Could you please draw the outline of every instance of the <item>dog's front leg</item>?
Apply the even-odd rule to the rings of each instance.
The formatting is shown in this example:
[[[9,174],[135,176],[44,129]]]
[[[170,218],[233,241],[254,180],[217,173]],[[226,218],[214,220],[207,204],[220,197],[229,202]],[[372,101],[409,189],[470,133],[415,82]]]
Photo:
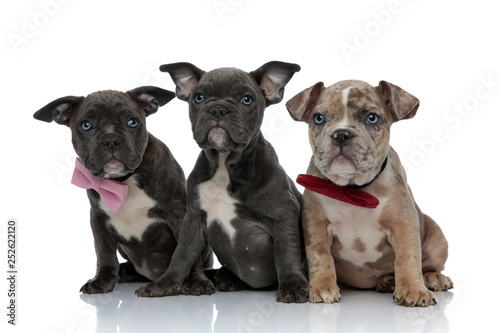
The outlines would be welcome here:
[[[202,266],[201,255],[202,251],[206,245],[207,241],[206,213],[198,209],[196,210],[188,210],[183,222],[177,246],[174,252],[170,265],[164,274],[155,281],[151,282],[136,290],[136,294],[140,297],[152,297],[171,296],[181,291],[184,282],[190,273],[188,284],[190,289],[185,291],[190,294],[201,295],[209,295],[215,293],[215,288],[212,282],[207,279],[203,272]]]
[[[283,223],[287,228],[273,228],[273,236],[275,256],[275,264],[277,272],[279,284],[276,296],[278,302],[291,303],[303,303],[307,301],[308,293],[308,282],[305,276],[304,269],[301,259],[300,234],[298,227],[293,229],[290,228],[290,223]],[[296,219],[296,216],[291,216],[291,219]]]
[[[422,306],[435,305],[436,301],[434,294],[425,287],[422,274],[421,245],[418,218],[416,214],[407,214],[406,218],[393,224],[390,228],[388,239],[395,253],[395,261],[394,265],[395,273],[395,290],[393,294],[393,298],[398,304],[411,307],[416,306]]]
[[[110,233],[106,226],[106,216],[98,209],[91,207],[91,226],[94,239],[94,244],[97,260],[97,265],[95,277],[93,279],[89,280],[81,287],[80,292],[87,294],[104,293],[111,292],[118,281],[119,264],[116,253],[117,247],[116,239]]]
[[[305,200],[308,204],[303,206],[302,221],[304,232],[305,247],[308,265],[309,275],[309,301],[315,303],[321,302],[330,303],[339,302],[341,296],[340,289],[337,284],[337,278],[335,266],[331,251],[333,240],[333,235],[326,231],[330,222],[319,207],[319,205],[314,205],[316,201],[308,190],[305,190],[304,195]]]

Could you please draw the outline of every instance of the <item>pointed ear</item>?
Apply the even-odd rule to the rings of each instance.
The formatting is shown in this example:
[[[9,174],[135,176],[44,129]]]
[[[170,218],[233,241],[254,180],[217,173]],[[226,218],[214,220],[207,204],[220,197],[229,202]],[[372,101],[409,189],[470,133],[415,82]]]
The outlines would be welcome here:
[[[160,67],[160,71],[169,73],[172,79],[176,85],[176,94],[178,98],[182,100],[187,101],[193,90],[197,85],[202,76],[206,73],[205,72],[192,64],[184,62],[179,63],[165,64]]]
[[[320,95],[324,88],[323,82],[319,82],[312,86],[313,87],[308,88],[291,98],[286,104],[287,109],[294,120],[299,121],[309,122],[312,111],[316,105]]]
[[[146,113],[146,117],[156,112],[160,106],[164,105],[174,98],[176,93],[156,87],[152,86],[143,86],[126,92],[131,98],[143,108]]]
[[[33,114],[35,119],[47,122],[52,122],[53,120],[60,125],[64,125],[68,126],[71,117],[74,111],[80,104],[83,101],[84,97],[66,96],[55,100],[45,106]]]
[[[250,73],[255,79],[266,99],[266,105],[268,106],[272,104],[279,103],[283,98],[285,86],[296,72],[300,71],[300,66],[296,64],[281,62],[277,61],[273,61],[265,64],[256,70],[251,72]]]
[[[380,81],[379,85],[377,88],[383,99],[385,103],[392,111],[397,120],[409,119],[414,117],[416,113],[419,106],[419,100],[415,97],[399,87],[395,85],[385,81]]]

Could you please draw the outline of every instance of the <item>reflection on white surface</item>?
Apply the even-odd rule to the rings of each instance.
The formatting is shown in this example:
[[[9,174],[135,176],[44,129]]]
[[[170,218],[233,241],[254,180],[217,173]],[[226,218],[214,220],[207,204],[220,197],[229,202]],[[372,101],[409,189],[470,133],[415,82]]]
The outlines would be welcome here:
[[[81,312],[87,315],[78,326],[83,332],[93,331],[98,332],[144,332],[146,327],[148,332],[236,332],[240,333],[261,332],[435,332],[445,333],[450,331],[444,309],[453,299],[453,292],[436,292],[438,305],[425,308],[407,308],[394,304],[391,294],[381,294],[374,291],[344,290],[341,303],[332,304],[284,304],[275,302],[275,291],[246,291],[230,293],[219,292],[210,296],[178,296],[148,299],[135,297],[134,292],[141,284],[118,284],[112,293],[101,295],[79,295],[85,307]]]

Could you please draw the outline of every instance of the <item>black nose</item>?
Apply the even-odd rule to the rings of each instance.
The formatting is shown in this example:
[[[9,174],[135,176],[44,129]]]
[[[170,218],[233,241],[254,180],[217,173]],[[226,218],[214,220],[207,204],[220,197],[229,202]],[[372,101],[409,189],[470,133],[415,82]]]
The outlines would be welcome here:
[[[107,147],[108,148],[112,148],[120,145],[120,140],[113,136],[107,136],[109,137],[105,137],[103,141],[101,142],[103,146]]]
[[[210,110],[210,114],[216,119],[218,119],[226,115],[227,113],[227,109],[223,107],[217,106],[215,107],[214,107]]]
[[[338,130],[333,133],[332,138],[334,143],[341,146],[348,144],[351,139],[353,138],[353,134],[350,131],[343,129],[339,130]]]

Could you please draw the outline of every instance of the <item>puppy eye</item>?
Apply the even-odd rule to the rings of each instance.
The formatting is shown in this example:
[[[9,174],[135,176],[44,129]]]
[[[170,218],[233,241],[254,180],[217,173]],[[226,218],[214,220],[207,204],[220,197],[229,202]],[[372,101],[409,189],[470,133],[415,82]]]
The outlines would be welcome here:
[[[378,115],[374,113],[369,113],[366,119],[366,123],[369,125],[373,125],[377,124],[379,120],[379,116]]]
[[[91,123],[89,122],[91,121],[85,120],[81,122],[81,129],[84,131],[89,131],[92,127]]]
[[[318,125],[322,125],[325,121],[325,117],[321,114],[317,113],[318,114],[314,114],[314,122]]]
[[[198,104],[203,102],[204,100],[204,95],[201,93],[196,93],[194,97],[194,101]]]
[[[249,95],[244,95],[241,100],[241,103],[247,106],[250,106],[253,102],[253,98]]]
[[[127,123],[130,128],[136,128],[138,125],[138,120],[136,118],[132,118],[127,122],[129,123]]]

